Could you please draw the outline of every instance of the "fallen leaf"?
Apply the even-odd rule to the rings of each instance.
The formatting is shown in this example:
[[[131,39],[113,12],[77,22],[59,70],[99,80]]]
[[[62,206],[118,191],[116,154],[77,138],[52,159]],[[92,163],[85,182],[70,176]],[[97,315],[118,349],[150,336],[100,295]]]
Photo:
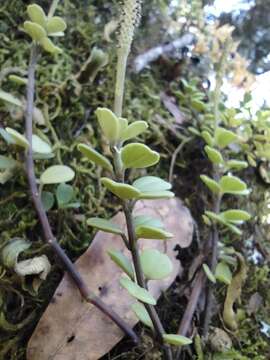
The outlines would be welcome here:
[[[82,300],[78,291],[67,275],[65,275],[54,295],[50,304],[43,315],[28,345],[27,360],[98,360],[123,338],[124,334],[116,325],[96,308]],[[108,250],[116,250],[120,251],[125,249],[120,235],[98,232],[89,248],[76,262],[76,266],[91,289],[96,293],[122,317],[131,327],[135,326],[138,321],[131,308],[135,300],[118,284],[122,272],[113,262],[107,253]],[[153,248],[165,251],[172,261],[174,266],[171,275],[162,281],[149,281],[149,288],[152,295],[156,298],[172,284],[176,277],[182,271],[180,263],[175,257],[174,247],[178,245],[183,248],[189,246],[192,240],[193,228],[192,218],[188,210],[176,199],[169,200],[143,201],[139,202],[135,210],[135,215],[144,214],[161,218],[167,230],[176,235],[171,239],[167,241],[144,240],[140,241],[140,249]],[[124,219],[123,214],[119,213],[112,220],[124,229]],[[129,257],[129,252],[125,250],[125,255]]]

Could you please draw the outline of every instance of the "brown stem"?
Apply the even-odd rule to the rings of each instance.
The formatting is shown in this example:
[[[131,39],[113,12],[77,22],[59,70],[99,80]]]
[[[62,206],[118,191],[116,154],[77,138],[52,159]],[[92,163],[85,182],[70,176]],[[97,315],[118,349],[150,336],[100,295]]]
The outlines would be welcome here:
[[[209,285],[206,297],[206,303],[204,319],[203,331],[203,335],[205,338],[208,332],[212,316],[213,311],[214,295],[214,288],[213,284],[209,284]],[[212,234],[212,249],[210,263],[210,268],[213,274],[215,272],[218,260],[218,249],[219,235],[217,226],[216,223],[213,227]],[[221,196],[218,196],[215,201],[214,206],[214,211],[217,215],[220,212]]]
[[[33,156],[32,143],[33,112],[34,102],[35,80],[35,72],[39,51],[38,45],[34,44],[32,45],[28,74],[27,95],[27,101],[25,117],[26,136],[29,143],[29,148],[26,155],[26,167],[28,182],[33,203],[43,230],[45,240],[48,243],[59,258],[64,266],[67,272],[78,288],[82,296],[85,300],[98,308],[120,327],[127,335],[131,337],[134,343],[138,343],[138,337],[129,325],[128,325],[109,307],[89,289],[74,265],[57,242],[53,234],[37,188],[37,181],[35,176]]]
[[[140,258],[135,231],[134,224],[132,216],[132,212],[129,206],[125,200],[123,208],[126,220],[130,248],[138,285],[146,289],[147,288],[141,264]],[[165,333],[165,331],[157,313],[154,306],[145,303],[144,305],[151,319],[159,341],[162,345],[164,349],[165,357],[168,360],[172,360],[172,354],[170,346],[164,343],[163,336]]]
[[[179,327],[178,334],[182,335],[183,336],[187,336],[189,331],[193,316],[196,310],[200,296],[201,296],[204,286],[205,286],[206,278],[205,274],[203,270],[200,270],[197,275],[195,280],[193,283],[193,287],[188,304],[186,308]],[[180,359],[181,352],[181,348],[179,348],[177,354],[176,359]]]

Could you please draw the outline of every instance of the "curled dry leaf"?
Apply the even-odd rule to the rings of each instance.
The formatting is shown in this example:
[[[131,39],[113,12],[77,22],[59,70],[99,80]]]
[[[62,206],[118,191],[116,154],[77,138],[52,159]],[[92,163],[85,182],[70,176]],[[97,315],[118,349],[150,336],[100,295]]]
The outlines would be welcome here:
[[[114,323],[96,308],[82,301],[78,291],[66,274],[54,295],[50,304],[41,319],[28,345],[27,358],[31,360],[98,360],[123,338],[124,334]],[[122,272],[109,257],[108,250],[124,251],[125,256],[129,256],[129,252],[125,248],[120,235],[98,232],[88,250],[76,261],[76,266],[91,289],[97,294],[109,305],[131,326],[135,326],[138,321],[131,308],[135,300],[120,286],[119,282]],[[192,240],[193,228],[193,222],[189,211],[176,199],[169,200],[143,201],[138,203],[135,212],[135,216],[144,214],[156,218],[160,217],[169,232],[176,234],[173,238],[167,241],[162,241],[149,240],[140,242],[141,249],[155,249],[166,252],[173,264],[173,271],[167,278],[161,281],[149,281],[149,288],[152,295],[157,299],[173,282],[181,270],[180,262],[175,257],[174,249],[176,245],[184,248],[189,246]],[[123,228],[124,220],[123,214],[120,213],[113,218],[113,222]]]

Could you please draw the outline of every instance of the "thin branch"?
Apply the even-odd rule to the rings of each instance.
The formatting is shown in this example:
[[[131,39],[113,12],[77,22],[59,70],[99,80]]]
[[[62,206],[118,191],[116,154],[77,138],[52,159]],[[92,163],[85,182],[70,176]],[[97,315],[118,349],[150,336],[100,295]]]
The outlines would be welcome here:
[[[137,240],[135,232],[134,222],[132,217],[132,213],[126,201],[124,201],[123,208],[126,220],[129,242],[130,247],[137,281],[138,285],[143,288],[147,289],[147,287],[141,265],[140,257],[139,253]],[[165,354],[165,358],[168,360],[172,360],[172,354],[170,346],[164,344],[163,335],[166,333],[161,322],[154,306],[145,303],[144,305],[151,319],[159,341],[159,343],[163,345],[164,350]]]
[[[128,325],[109,307],[89,289],[74,265],[57,242],[53,234],[37,188],[37,181],[35,176],[32,145],[32,135],[33,113],[34,102],[35,82],[35,72],[39,51],[38,45],[34,44],[32,45],[28,74],[27,95],[27,101],[25,117],[26,136],[30,145],[26,155],[26,167],[27,175],[31,196],[40,222],[43,230],[45,240],[48,243],[59,258],[64,266],[67,272],[78,288],[85,301],[92,304],[98,308],[120,327],[127,335],[131,337],[134,343],[138,343],[138,337],[129,325]]]
[[[200,297],[204,288],[206,280],[206,278],[205,274],[203,270],[200,270],[198,274],[197,273],[196,278],[193,283],[193,287],[188,304],[186,308],[179,327],[178,334],[182,335],[183,336],[187,336],[189,331],[192,320],[193,317],[197,307]],[[180,359],[181,353],[181,348],[179,348],[177,353],[176,360]]]

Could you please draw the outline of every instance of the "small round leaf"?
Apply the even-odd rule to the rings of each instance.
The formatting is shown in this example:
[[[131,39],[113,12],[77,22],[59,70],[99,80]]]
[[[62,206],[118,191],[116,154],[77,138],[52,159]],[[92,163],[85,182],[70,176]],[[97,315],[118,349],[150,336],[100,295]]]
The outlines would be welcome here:
[[[67,26],[65,22],[61,17],[55,16],[49,19],[48,19],[46,27],[49,35],[51,34],[63,32],[66,30]]]
[[[43,191],[42,191],[41,195],[41,199],[43,206],[45,210],[45,211],[49,211],[54,205],[55,200],[54,196],[51,192]]]
[[[29,148],[29,143],[25,136],[21,134],[15,130],[7,127],[5,130],[10,135],[12,139],[15,144],[24,148],[27,149]]]
[[[181,346],[188,345],[192,343],[192,340],[186,337],[180,335],[170,334],[164,334],[163,336],[164,342],[172,345]]]
[[[53,165],[45,170],[42,174],[40,178],[40,182],[45,185],[46,184],[55,184],[68,182],[72,180],[74,178],[75,174],[73,170],[70,167],[62,165]]]
[[[200,177],[201,179],[204,183],[213,193],[217,194],[221,192],[221,188],[219,184],[216,181],[205,175],[201,175]]]
[[[92,217],[94,218],[89,218],[87,221],[87,225],[94,227],[102,231],[112,233],[121,235],[123,234],[123,230],[116,224],[108,220],[100,218]]]
[[[32,22],[36,23],[45,29],[46,25],[47,18],[43,10],[40,6],[36,4],[32,4],[27,7],[27,12]]]
[[[134,138],[142,133],[148,128],[148,124],[144,121],[136,121],[131,124],[121,133],[121,137],[120,140],[122,141],[126,141],[132,138]]]
[[[133,281],[134,279],[134,273],[132,265],[130,261],[122,252],[114,250],[110,250],[112,251],[108,251],[108,253],[109,255],[116,265],[120,267]]]
[[[45,37],[40,40],[40,43],[44,50],[52,54],[58,54],[62,53],[62,49],[54,45],[52,41],[47,37]]]
[[[33,152],[40,154],[50,154],[52,153],[52,149],[50,145],[38,136],[34,134],[32,137],[32,146]]]
[[[216,129],[215,138],[216,143],[221,149],[224,148],[233,142],[236,141],[237,137],[237,135],[231,131],[228,130],[221,127],[219,127]]]
[[[249,193],[249,191],[245,182],[244,182],[240,179],[238,177],[227,175],[228,176],[223,176],[220,181],[219,184],[223,193],[233,194],[240,195],[248,195]]]
[[[138,302],[134,304],[131,307],[133,311],[141,322],[145,325],[153,329],[153,324],[151,319],[144,305]]]
[[[155,164],[159,161],[160,156],[157,152],[153,151],[147,146],[143,144],[137,143],[131,143],[133,144],[129,144],[122,148],[121,155],[122,161],[125,168],[143,168],[151,166]]]
[[[158,177],[152,176],[146,176],[138,179],[134,181],[132,185],[142,192],[144,193],[147,192],[153,192],[157,191],[157,192],[170,190],[173,186],[168,182]]]
[[[129,293],[132,296],[145,303],[151,304],[152,305],[156,305],[156,301],[154,297],[145,289],[141,287],[134,282],[130,280],[130,279],[126,277],[122,277],[120,280],[120,282],[121,286],[125,288]]]
[[[136,228],[136,234],[137,238],[151,239],[160,240],[165,240],[173,237],[173,234],[170,233],[160,228],[153,227],[147,226],[140,226]]]
[[[207,264],[203,264],[202,267],[203,265],[203,269],[207,277],[212,283],[216,283],[216,279],[214,275]]]
[[[46,37],[46,32],[43,27],[36,23],[29,21],[25,21],[24,24],[24,29],[27,34],[32,38],[32,40],[40,42],[39,41]]]
[[[173,269],[173,265],[169,257],[155,249],[148,249],[143,251],[140,257],[143,271],[147,279],[152,280],[160,280],[165,278],[169,276]]]
[[[108,170],[112,171],[113,169],[112,165],[108,159],[92,148],[84,144],[79,144],[78,146],[78,150],[84,155],[91,161],[92,161],[98,165],[103,167],[107,169]]]
[[[209,146],[206,146],[205,148],[205,152],[206,152],[209,159],[213,164],[223,164],[224,162],[222,155],[219,151]]]
[[[216,268],[215,276],[217,280],[224,283],[228,285],[231,283],[232,278],[232,274],[230,269],[228,265],[224,262],[219,262]]]
[[[71,202],[74,196],[74,191],[72,186],[64,183],[62,183],[58,185],[56,192],[56,196],[58,205],[60,208],[63,207]]]
[[[23,103],[19,99],[15,97],[11,94],[2,90],[0,90],[0,100],[2,100],[12,105],[18,106],[19,107],[23,107]]]
[[[120,126],[119,121],[116,115],[110,110],[106,108],[97,108],[96,113],[100,127],[101,127],[102,131],[106,137],[110,142],[115,142],[117,141],[119,136]]]
[[[132,186],[127,184],[124,184],[116,182],[108,178],[102,178],[101,181],[104,186],[114,194],[119,197],[119,198],[128,200],[129,199],[137,199],[140,194],[139,190]]]

